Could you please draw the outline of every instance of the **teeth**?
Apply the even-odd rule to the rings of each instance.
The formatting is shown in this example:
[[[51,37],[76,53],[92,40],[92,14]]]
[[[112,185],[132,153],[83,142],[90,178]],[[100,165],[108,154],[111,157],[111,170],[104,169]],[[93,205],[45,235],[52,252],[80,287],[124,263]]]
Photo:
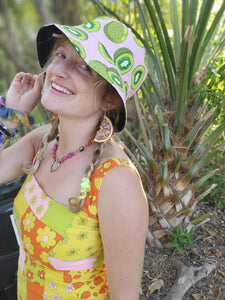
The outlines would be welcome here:
[[[70,95],[73,93],[69,91],[65,88],[60,86],[53,82],[52,83],[52,87],[56,90],[64,93]]]

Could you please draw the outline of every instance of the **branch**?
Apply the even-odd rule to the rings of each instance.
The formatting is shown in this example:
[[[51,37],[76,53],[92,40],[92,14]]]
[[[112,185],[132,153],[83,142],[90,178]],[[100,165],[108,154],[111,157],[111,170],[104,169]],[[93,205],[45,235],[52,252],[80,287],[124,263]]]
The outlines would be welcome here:
[[[209,275],[216,267],[215,263],[211,262],[207,263],[200,267],[193,267],[191,266],[189,267],[185,265],[179,261],[175,259],[172,260],[177,270],[177,277],[174,283],[166,297],[165,300],[179,300],[183,299],[184,294],[188,291],[190,287],[200,280]]]
[[[43,2],[42,0],[41,1],[39,0],[34,0],[34,3],[39,14],[42,24],[46,24],[50,23],[49,21],[49,17],[47,12],[46,11],[46,7],[44,7]]]

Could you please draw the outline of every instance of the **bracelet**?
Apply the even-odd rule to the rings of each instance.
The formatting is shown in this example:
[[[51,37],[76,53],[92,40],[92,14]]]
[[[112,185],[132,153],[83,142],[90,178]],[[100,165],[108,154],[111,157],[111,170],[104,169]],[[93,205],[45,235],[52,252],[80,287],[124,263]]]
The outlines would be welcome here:
[[[15,122],[17,123],[21,123],[25,126],[29,128],[30,126],[28,116],[24,113],[18,110],[10,108],[8,108],[5,106],[6,98],[2,96],[0,98],[0,117],[4,120]]]
[[[2,145],[7,139],[9,139],[13,137],[15,137],[18,132],[17,128],[11,129],[8,128],[4,125],[0,123],[0,150]]]
[[[11,135],[11,131],[10,133],[9,129],[4,126],[3,127],[0,123],[0,134],[5,136],[10,137]]]

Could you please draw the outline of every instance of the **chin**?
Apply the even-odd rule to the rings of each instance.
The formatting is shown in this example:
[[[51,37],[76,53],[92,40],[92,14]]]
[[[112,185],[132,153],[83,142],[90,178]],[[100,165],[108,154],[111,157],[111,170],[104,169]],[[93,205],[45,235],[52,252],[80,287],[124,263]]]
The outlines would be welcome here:
[[[41,104],[42,104],[44,108],[50,111],[57,113],[59,113],[55,111],[57,111],[57,104],[54,98],[55,97],[51,97],[51,98],[44,95],[43,95],[41,99]]]

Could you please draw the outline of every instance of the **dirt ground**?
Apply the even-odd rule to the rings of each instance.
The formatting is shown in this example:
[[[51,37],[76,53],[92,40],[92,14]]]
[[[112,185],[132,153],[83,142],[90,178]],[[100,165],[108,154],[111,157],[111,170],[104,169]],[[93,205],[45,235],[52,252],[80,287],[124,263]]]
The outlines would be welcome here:
[[[214,261],[217,268],[206,277],[199,281],[186,292],[182,300],[225,300],[225,210],[215,210],[206,203],[200,203],[199,208],[199,214],[202,215],[209,212],[211,213],[211,220],[196,229],[194,238],[196,247],[194,248],[188,248],[183,255],[173,253],[172,249],[164,249],[152,248],[146,245],[145,259],[140,300],[163,300],[176,279],[176,269],[171,260],[173,257],[188,266],[194,266],[199,267],[203,265],[208,261]],[[156,284],[156,289],[154,292],[153,284]]]

